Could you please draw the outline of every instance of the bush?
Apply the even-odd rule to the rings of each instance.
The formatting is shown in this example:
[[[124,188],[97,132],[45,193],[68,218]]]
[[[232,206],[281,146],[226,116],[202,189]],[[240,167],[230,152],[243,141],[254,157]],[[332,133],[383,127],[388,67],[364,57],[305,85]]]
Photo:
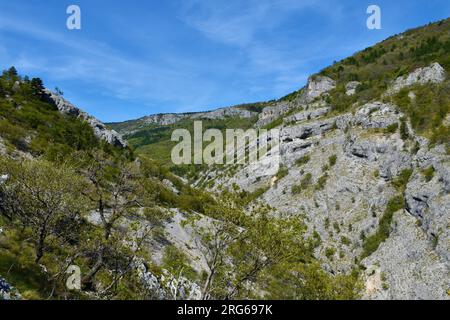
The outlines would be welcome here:
[[[385,133],[392,134],[396,132],[398,128],[398,123],[394,123],[390,125],[385,129]]]
[[[310,156],[308,155],[306,155],[296,160],[296,165],[298,166],[302,166],[306,164],[310,161]]]
[[[406,187],[407,183],[408,183],[413,171],[412,169],[403,169],[398,176],[394,179],[393,184],[399,192],[403,192]]]
[[[388,203],[385,211],[379,222],[379,225],[376,233],[364,239],[362,259],[369,256],[378,249],[381,243],[385,241],[389,237],[391,229],[391,225],[394,213],[404,208],[405,204],[403,196],[399,195],[391,199]]]
[[[344,245],[349,246],[351,243],[350,239],[344,236],[342,236],[341,239],[341,243]]]
[[[329,157],[329,163],[332,168],[336,163],[337,161],[337,155],[333,155]]]
[[[434,175],[434,173],[435,171],[433,166],[430,166],[430,167],[422,171],[422,172],[424,176],[426,181],[429,182],[433,179]]]
[[[301,184],[292,186],[292,192],[293,194],[297,194],[304,190],[309,186],[310,186],[312,179],[312,175],[311,173],[307,173],[303,178],[300,183]]]
[[[328,259],[332,261],[334,256],[336,252],[336,249],[331,247],[327,247],[325,251],[325,255]]]
[[[280,167],[278,172],[276,176],[278,181],[279,180],[280,180],[287,176],[289,173],[289,172],[288,168],[284,167]]]
[[[324,175],[319,178],[315,187],[316,190],[323,190],[326,184],[328,177],[329,176],[325,173]]]

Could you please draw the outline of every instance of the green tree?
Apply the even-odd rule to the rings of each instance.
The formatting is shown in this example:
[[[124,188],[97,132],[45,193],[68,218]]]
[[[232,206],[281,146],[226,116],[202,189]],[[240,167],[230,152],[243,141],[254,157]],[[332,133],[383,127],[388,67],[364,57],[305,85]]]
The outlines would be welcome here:
[[[11,219],[16,220],[25,227],[30,229],[32,233],[36,256],[36,262],[40,261],[46,251],[48,238],[53,237],[62,239],[67,237],[74,230],[73,226],[79,217],[83,215],[86,209],[82,195],[82,190],[86,187],[82,180],[66,163],[58,166],[43,160],[26,160],[21,162],[7,159],[2,159],[0,163],[0,172],[7,172],[8,178],[0,187],[3,198],[2,209]]]

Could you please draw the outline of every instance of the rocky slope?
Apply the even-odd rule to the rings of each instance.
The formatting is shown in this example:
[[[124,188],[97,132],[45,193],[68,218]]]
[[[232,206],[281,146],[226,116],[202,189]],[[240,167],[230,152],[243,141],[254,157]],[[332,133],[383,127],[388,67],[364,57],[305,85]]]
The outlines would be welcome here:
[[[78,118],[82,120],[87,122],[92,128],[95,134],[98,138],[103,140],[111,144],[116,147],[125,148],[127,147],[127,143],[123,140],[122,136],[115,131],[108,128],[100,121],[94,117],[88,114],[72,104],[61,96],[45,88],[44,93],[48,102],[55,105],[61,113]]]
[[[108,126],[115,128],[123,135],[129,135],[140,130],[150,125],[169,126],[177,123],[183,120],[197,120],[206,119],[213,120],[236,117],[243,118],[251,118],[257,116],[258,113],[253,111],[248,110],[243,106],[237,106],[233,107],[227,107],[205,112],[183,113],[158,114],[146,116],[136,120],[133,120],[120,123],[109,123]]]
[[[347,274],[357,268],[364,285],[361,295],[363,299],[450,299],[450,195],[449,72],[449,36],[450,21],[448,19],[424,28],[418,28],[390,38],[372,48],[368,48],[310,77],[305,87],[279,100],[263,104],[254,128],[279,128],[281,138],[280,171],[276,175],[265,162],[258,165],[208,168],[192,182],[194,186],[219,194],[224,189],[244,191],[258,195],[256,202],[270,206],[274,215],[288,214],[305,220],[309,234],[319,240],[315,255],[330,274]],[[146,119],[170,126],[177,119],[176,115],[157,115]]]
[[[336,115],[327,112],[332,108],[323,100],[330,86],[315,83],[311,78],[307,88],[323,88],[314,91],[312,96],[307,92],[291,105],[304,111],[283,117],[287,110],[279,110],[284,123],[281,127],[281,164],[288,172],[281,180],[268,174],[265,180],[261,178],[264,167],[256,168],[245,167],[230,175],[224,175],[219,171],[210,172],[208,180],[213,181],[215,186],[237,186],[244,190],[253,191],[261,187],[267,188],[261,199],[279,213],[287,213],[304,217],[310,231],[316,233],[322,242],[316,252],[331,273],[349,272],[358,260],[365,270],[366,287],[364,297],[372,299],[386,298],[393,299],[447,299],[450,286],[450,205],[449,184],[450,156],[443,145],[431,146],[427,139],[417,136],[408,125],[409,137],[405,142],[398,130],[387,134],[386,129],[393,125],[399,126],[404,116],[395,105],[376,101],[355,107],[353,112]],[[363,253],[365,238],[375,233],[388,203],[397,193],[393,181],[405,170],[412,170],[404,192],[405,209],[396,211],[390,225],[392,229],[390,236],[369,257],[359,260]],[[396,91],[399,84],[411,86],[426,79],[432,83],[443,82],[445,78],[442,67],[435,63],[429,67],[418,69],[408,76],[408,84],[401,83],[403,78],[398,79],[391,85]],[[264,123],[275,116],[271,107],[262,111],[259,121]],[[294,191],[293,186],[297,186],[306,176],[308,180],[299,192]],[[432,179],[424,177],[423,171],[432,167],[434,172]],[[321,91],[320,101],[308,103],[318,96]],[[330,79],[322,79],[326,84],[333,83]],[[259,171],[259,178],[250,172]]]
[[[156,229],[155,235],[141,244],[145,252],[141,256],[134,252],[130,264],[140,283],[152,299],[198,299],[202,296],[203,276],[210,271],[205,254],[210,248],[202,244],[203,236],[198,230],[211,230],[213,225],[223,227],[222,213],[238,211],[237,201],[242,199],[245,217],[253,217],[262,208],[267,209],[271,218],[281,221],[285,216],[306,225],[306,238],[314,240],[313,256],[331,280],[341,275],[356,274],[362,284],[358,297],[365,299],[450,299],[450,135],[449,131],[450,85],[450,19],[422,28],[412,30],[364,50],[310,77],[305,87],[279,100],[252,105],[218,109],[210,112],[154,115],[122,123],[108,125],[130,138],[129,145],[137,137],[156,153],[171,152],[170,131],[181,126],[191,126],[194,120],[202,120],[210,126],[218,125],[221,129],[243,124],[247,127],[280,129],[280,152],[252,165],[177,167],[167,163],[157,167],[152,161],[143,161],[148,153],[144,147],[136,151],[142,158],[131,158],[121,167],[108,172],[119,172],[130,165],[144,177],[136,187],[140,194],[124,194],[132,199],[151,189],[151,205],[128,208],[130,213],[113,222],[114,245],[123,245],[126,250],[116,252],[120,256],[138,247],[137,239],[149,229]],[[47,89],[44,96],[55,108],[53,113],[73,116],[92,127],[95,136],[117,147],[120,156],[111,159],[118,162],[127,144],[119,134]],[[14,130],[0,131],[0,156],[8,157],[12,146],[16,146],[14,157],[27,158],[40,151],[47,157],[56,151],[36,147],[29,131],[17,138]],[[105,221],[112,216],[111,208],[104,210],[103,217],[95,207],[87,215],[88,226],[101,229]],[[8,95],[8,103],[2,105],[3,118],[7,119],[9,109],[26,118],[20,113],[25,100],[17,94],[12,98]],[[103,145],[90,145],[90,138],[80,139],[85,130],[77,127],[69,138],[85,140],[85,144],[70,146],[78,151],[85,149],[99,153]],[[105,286],[103,277],[113,273],[109,264],[87,297],[99,298]],[[14,289],[0,277],[0,295],[9,298]],[[236,202],[219,207],[215,201],[228,199],[225,195],[231,194]],[[94,264],[92,249],[88,246],[85,256],[89,266]],[[5,233],[2,244],[6,249],[3,253],[6,258],[11,256]],[[49,111],[46,104],[35,117],[45,117]],[[232,229],[244,230],[237,225],[222,234],[228,240]],[[0,186],[8,181],[8,176],[0,172]],[[36,132],[45,137],[42,126],[35,126]],[[126,192],[130,186],[119,185],[118,191]],[[8,225],[8,240],[15,226]],[[222,258],[229,266],[233,256]],[[253,290],[262,294],[261,284]],[[187,270],[191,270],[196,276],[189,278]],[[104,186],[115,186],[113,179]],[[129,178],[132,173],[114,178]],[[234,282],[232,274],[225,283]],[[279,161],[279,171],[272,170]],[[170,249],[177,251],[167,258]],[[54,260],[65,259],[54,255]],[[20,91],[20,81],[15,88]],[[111,245],[110,250],[120,250]],[[88,180],[96,183],[91,175]],[[147,190],[140,188],[142,182]]]

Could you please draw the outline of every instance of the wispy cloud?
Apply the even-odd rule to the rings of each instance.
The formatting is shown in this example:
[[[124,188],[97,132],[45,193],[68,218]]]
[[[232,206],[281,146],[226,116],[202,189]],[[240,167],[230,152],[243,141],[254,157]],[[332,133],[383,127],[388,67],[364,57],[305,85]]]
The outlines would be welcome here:
[[[0,53],[9,57],[12,64],[27,72],[44,73],[54,81],[73,80],[92,84],[101,88],[104,95],[114,96],[124,101],[140,102],[144,105],[150,106],[160,103],[171,103],[175,106],[186,106],[192,108],[196,106],[203,106],[208,102],[209,86],[208,82],[196,78],[191,71],[185,68],[177,61],[176,65],[164,64],[156,64],[149,60],[134,60],[124,56],[104,43],[82,39],[71,39],[66,32],[56,32],[48,30],[44,27],[24,21],[13,20],[3,17],[0,20],[0,32],[17,33],[35,40],[49,48],[58,47],[59,55],[37,56],[25,50],[19,53],[10,51],[6,46],[0,47]],[[204,95],[198,95],[198,86],[202,86]],[[177,92],[172,91],[175,84]]]

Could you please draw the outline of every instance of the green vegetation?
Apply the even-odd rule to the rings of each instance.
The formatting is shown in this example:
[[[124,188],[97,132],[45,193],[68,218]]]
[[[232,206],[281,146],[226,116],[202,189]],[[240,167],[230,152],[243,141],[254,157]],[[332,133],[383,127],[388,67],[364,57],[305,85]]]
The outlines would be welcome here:
[[[398,127],[398,123],[394,123],[390,125],[385,129],[385,133],[389,134],[393,134],[393,133],[397,132],[399,125]]]
[[[405,205],[403,196],[399,195],[390,200],[384,213],[379,222],[378,230],[372,235],[364,239],[362,259],[363,258],[367,257],[377,250],[381,243],[385,241],[389,237],[391,229],[391,225],[393,218],[394,213],[404,208]]]
[[[334,112],[343,112],[349,110],[354,102],[365,103],[371,100],[380,98],[388,86],[393,80],[418,68],[427,66],[434,62],[441,64],[446,70],[450,70],[450,58],[448,54],[450,46],[450,18],[427,26],[409,30],[403,34],[401,39],[397,36],[393,36],[386,40],[353,55],[322,70],[320,74],[327,76],[337,81],[337,86],[330,94],[329,102],[331,100]],[[362,83],[357,87],[355,96],[345,96],[345,84],[350,81],[358,81]]]
[[[410,178],[413,172],[413,170],[411,169],[405,169],[400,172],[400,173],[392,182],[393,184],[400,193],[403,193]]]
[[[344,236],[342,236],[341,239],[341,243],[344,245],[349,246],[351,243],[350,239]]]
[[[417,85],[411,88],[404,88],[398,94],[393,97],[393,101],[408,117],[414,130],[419,133],[431,139],[433,143],[449,143],[450,136],[448,133],[448,128],[443,123],[443,121],[450,110],[450,82],[447,81],[441,84],[433,84]],[[403,139],[407,139],[408,133],[405,119],[402,119],[400,131]],[[409,96],[410,92],[414,93],[414,97],[412,100]]]
[[[190,266],[190,262],[187,256],[179,249],[172,245],[168,245],[170,246],[165,247],[162,262],[162,267],[169,271],[172,274],[178,276],[182,276],[192,281],[196,280],[198,276],[194,269]]]
[[[296,165],[300,167],[301,166],[305,165],[306,164],[310,161],[310,156],[308,155],[306,155],[296,160]]]
[[[30,80],[20,77],[13,68],[4,72],[0,79],[0,136],[4,138],[7,144],[16,149],[28,152],[36,156],[43,156],[52,161],[68,157],[73,151],[101,149],[112,155],[119,155],[119,151],[108,144],[98,140],[95,136],[92,129],[87,123],[73,117],[62,115],[55,106],[47,103],[41,92],[43,82],[37,78]],[[131,150],[121,151],[122,155],[132,159]],[[16,81],[20,81],[20,85],[15,85]]]
[[[300,193],[311,185],[312,179],[312,175],[311,173],[307,173],[302,179],[299,185],[296,185],[292,186],[292,193],[294,194],[298,194]]]
[[[282,125],[283,123],[283,117],[282,117],[275,119],[275,120],[263,127],[263,129],[270,130]]]
[[[276,176],[278,181],[279,180],[280,180],[287,176],[289,173],[289,169],[283,166],[281,166]]]
[[[332,261],[336,252],[336,249],[332,247],[327,247],[329,248],[326,248],[325,252],[325,256],[331,261]]]
[[[424,176],[426,181],[429,182],[433,179],[435,170],[433,166],[430,166],[430,167],[422,171],[422,173]]]
[[[315,190],[323,190],[326,184],[328,178],[328,174],[324,173],[326,174],[323,175],[319,178],[315,187]]]
[[[329,157],[329,163],[330,167],[332,167],[336,164],[337,160],[337,155],[333,155]]]

